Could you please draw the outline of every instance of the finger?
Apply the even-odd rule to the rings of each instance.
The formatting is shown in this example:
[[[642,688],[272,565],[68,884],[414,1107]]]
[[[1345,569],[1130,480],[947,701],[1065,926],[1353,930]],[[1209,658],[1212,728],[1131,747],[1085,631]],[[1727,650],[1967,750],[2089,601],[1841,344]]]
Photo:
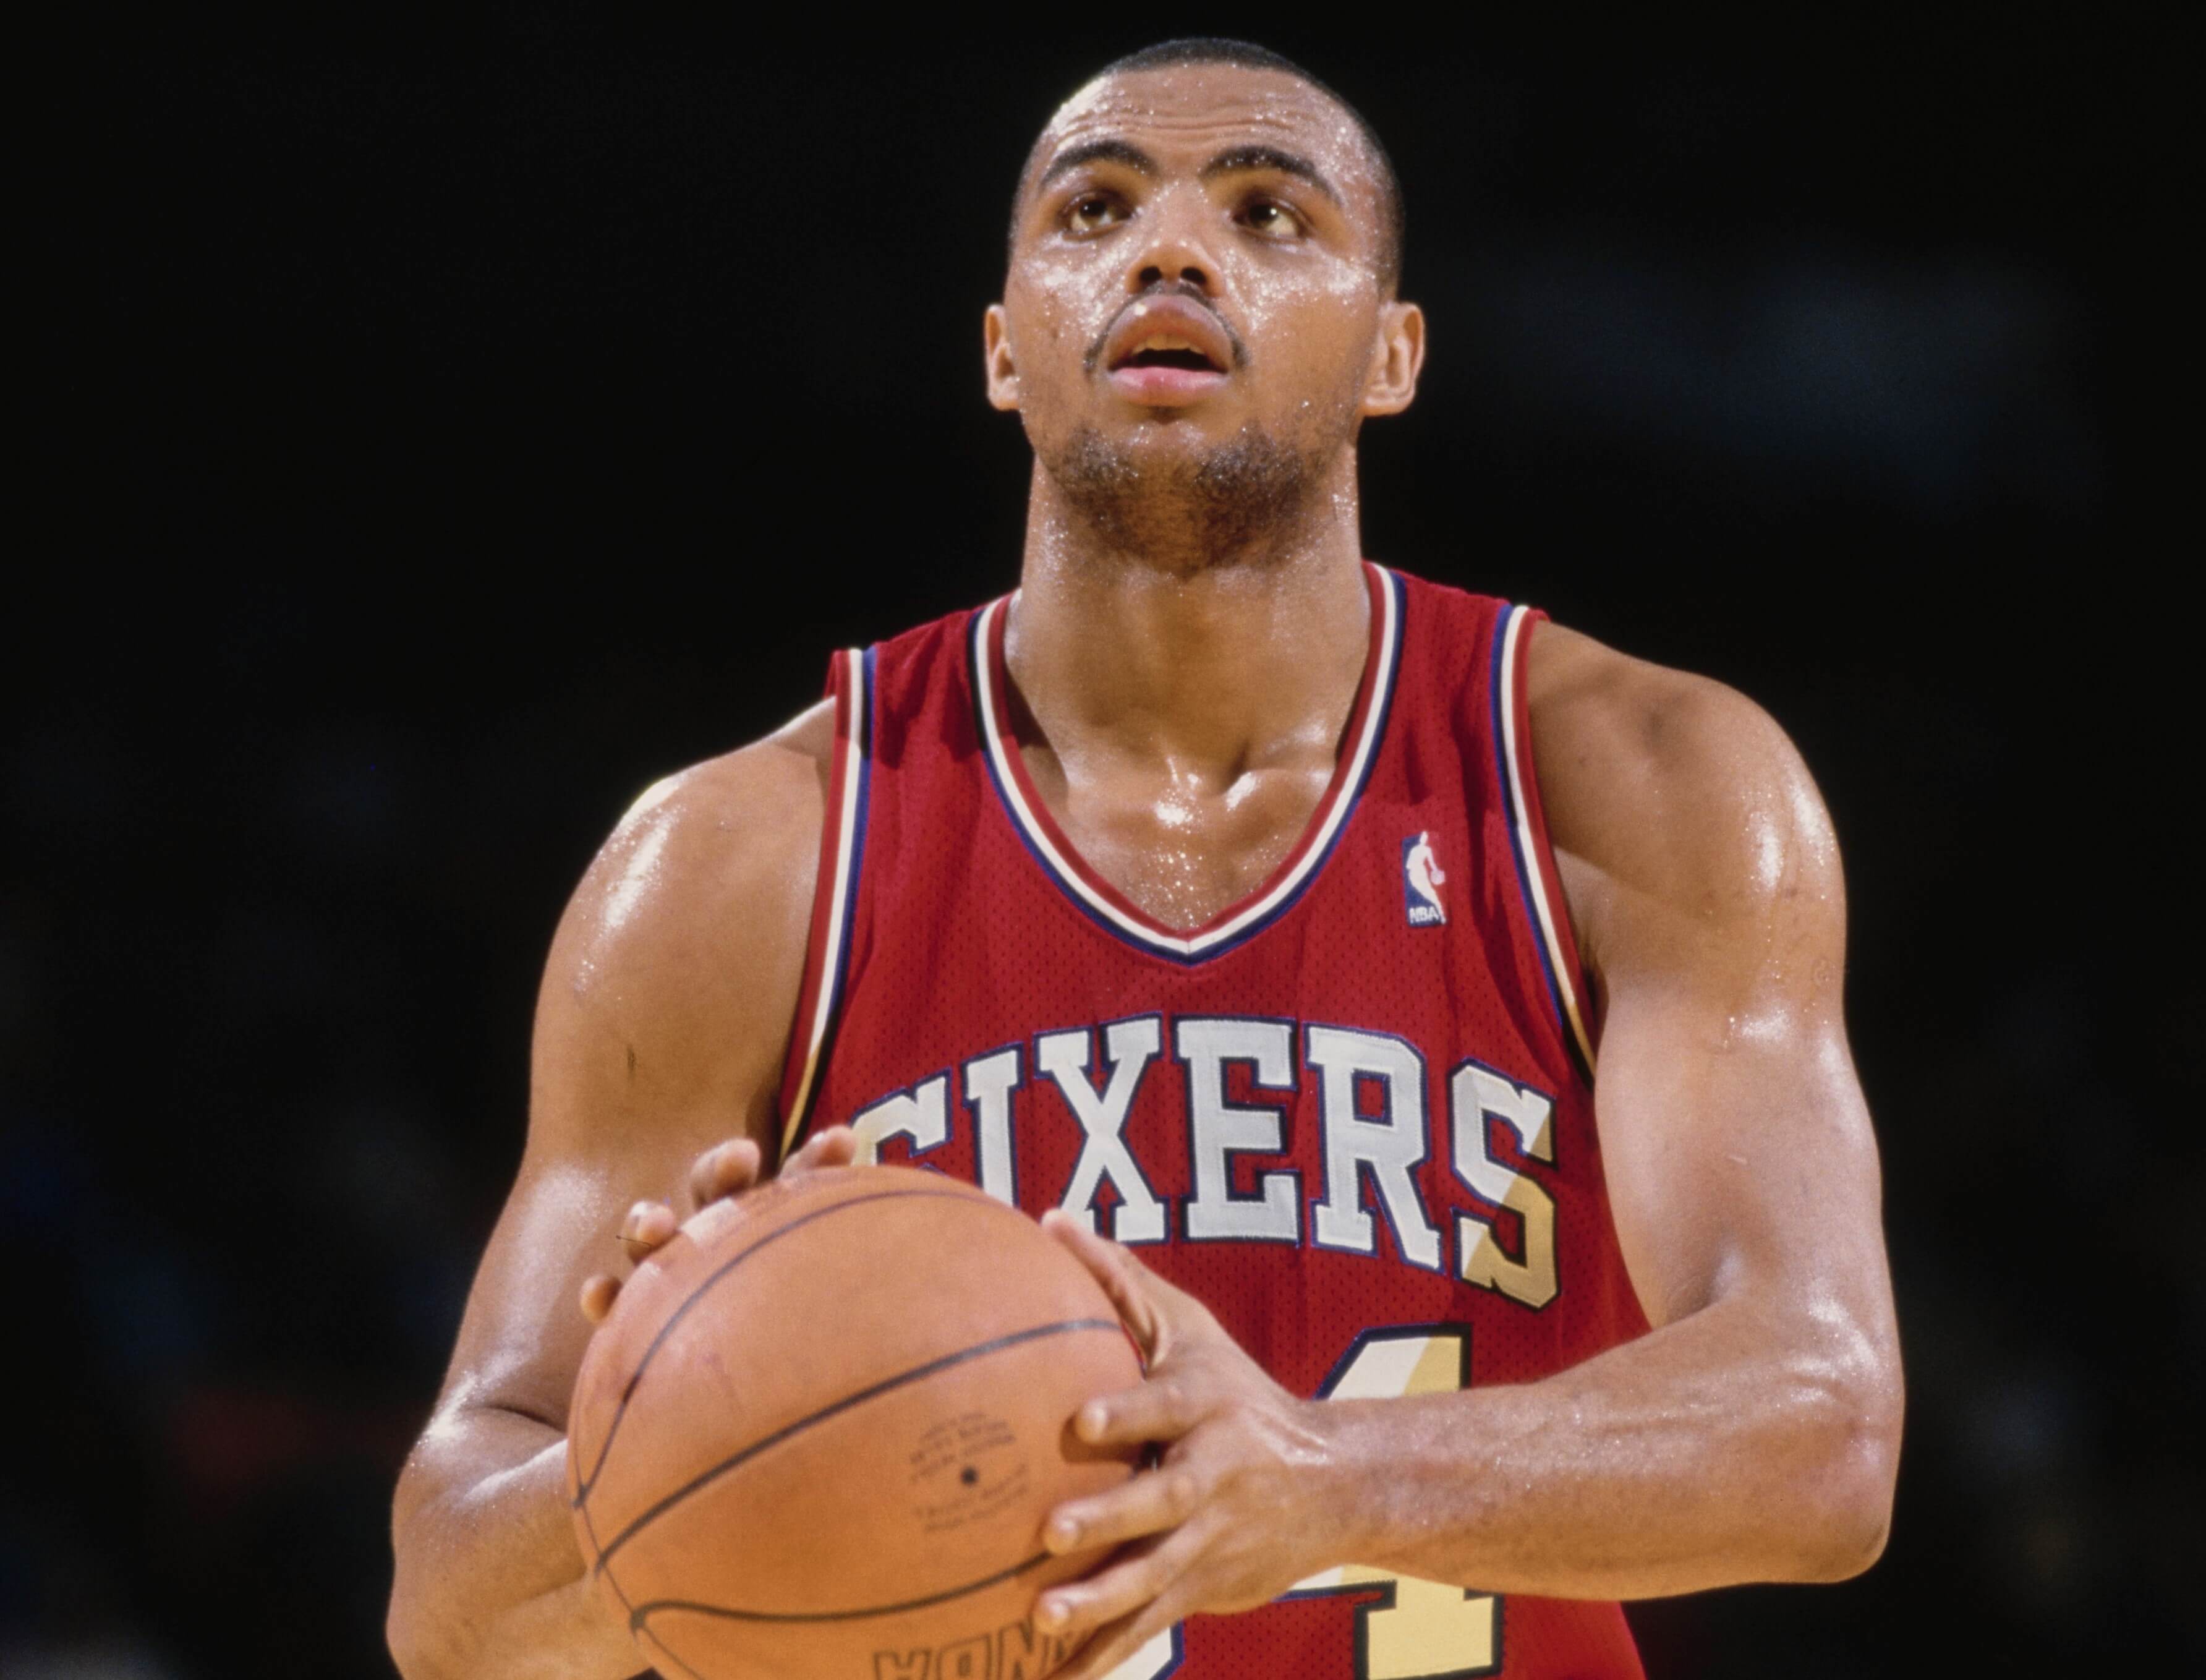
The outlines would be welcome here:
[[[688,1187],[694,1205],[699,1208],[749,1188],[759,1177],[762,1159],[759,1145],[750,1139],[734,1139],[722,1143],[700,1155],[691,1169]]]
[[[1185,1376],[1156,1376],[1132,1387],[1084,1402],[1074,1419],[1074,1433],[1082,1441],[1098,1445],[1178,1441],[1209,1415],[1213,1391]]]
[[[1040,1222],[1046,1230],[1066,1247],[1090,1272],[1141,1348],[1146,1361],[1154,1364],[1166,1352],[1166,1325],[1144,1284],[1132,1256],[1121,1246],[1095,1233],[1082,1220],[1058,1208],[1045,1212]]]
[[[1156,1598],[1176,1572],[1176,1561],[1166,1545],[1155,1542],[1126,1554],[1084,1579],[1052,1587],[1039,1598],[1034,1614],[1037,1629],[1053,1636],[1074,1638],[1122,1617],[1132,1616]]]
[[[611,1309],[620,1290],[620,1282],[611,1275],[599,1274],[587,1278],[581,1288],[579,1303],[583,1315],[593,1326],[602,1323]]]
[[[1166,1342],[1183,1343],[1197,1332],[1219,1333],[1217,1320],[1201,1299],[1163,1278],[1130,1249],[1114,1243],[1120,1262],[1133,1284],[1151,1303],[1164,1323]]]
[[[661,1202],[646,1200],[633,1204],[617,1234],[621,1247],[630,1261],[639,1261],[670,1241],[679,1228],[679,1220],[672,1209]]]
[[[1133,1658],[1150,1640],[1183,1617],[1172,1606],[1172,1594],[1166,1594],[1153,1600],[1136,1615],[1122,1618],[1097,1630],[1076,1654],[1071,1665],[1056,1671],[1051,1680],[1107,1680],[1121,1665]]]
[[[1044,1530],[1045,1545],[1050,1552],[1060,1554],[1087,1547],[1113,1546],[1175,1528],[1192,1515],[1200,1502],[1201,1485],[1195,1472],[1184,1465],[1136,1474],[1118,1489],[1093,1498],[1065,1502],[1052,1512]]]
[[[796,1172],[850,1165],[856,1157],[859,1141],[856,1132],[847,1126],[833,1126],[813,1135],[781,1168],[782,1177]]]

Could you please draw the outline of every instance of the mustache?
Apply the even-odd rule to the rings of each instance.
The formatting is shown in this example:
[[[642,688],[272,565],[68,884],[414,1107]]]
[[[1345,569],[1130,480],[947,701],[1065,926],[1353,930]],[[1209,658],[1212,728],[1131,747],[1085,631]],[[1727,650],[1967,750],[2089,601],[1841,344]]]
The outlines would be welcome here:
[[[1133,297],[1106,323],[1087,349],[1083,356],[1083,370],[1092,373],[1100,364],[1105,346],[1120,318],[1134,305],[1165,297],[1181,297],[1201,308],[1216,324],[1230,346],[1232,366],[1237,371],[1247,366],[1248,354],[1244,343],[1232,327],[1213,307],[1200,288],[1183,280],[1154,283]]]

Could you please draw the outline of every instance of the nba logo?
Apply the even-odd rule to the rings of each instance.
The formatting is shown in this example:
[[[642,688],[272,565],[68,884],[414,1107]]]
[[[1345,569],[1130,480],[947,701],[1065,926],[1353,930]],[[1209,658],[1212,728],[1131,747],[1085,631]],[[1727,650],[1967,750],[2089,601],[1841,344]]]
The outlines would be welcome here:
[[[1447,914],[1440,899],[1440,889],[1447,878],[1440,868],[1429,840],[1428,831],[1403,840],[1402,865],[1408,923],[1414,926],[1445,924]]]

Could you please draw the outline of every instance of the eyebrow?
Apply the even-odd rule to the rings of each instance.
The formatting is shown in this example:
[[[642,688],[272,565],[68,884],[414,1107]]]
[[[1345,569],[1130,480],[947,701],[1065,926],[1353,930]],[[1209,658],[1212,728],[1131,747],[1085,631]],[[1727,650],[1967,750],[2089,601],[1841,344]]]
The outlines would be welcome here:
[[[1289,175],[1307,182],[1338,206],[1340,201],[1339,192],[1315,164],[1302,156],[1268,146],[1255,145],[1234,148],[1213,158],[1200,171],[1201,177],[1207,180],[1223,174],[1268,171]]]
[[[1285,174],[1306,181],[1338,206],[1341,200],[1338,190],[1312,161],[1298,154],[1266,145],[1248,145],[1230,149],[1213,157],[1198,172],[1205,181],[1224,174],[1269,171]],[[1127,140],[1106,137],[1083,142],[1057,155],[1046,168],[1034,186],[1037,192],[1065,173],[1094,162],[1115,163],[1154,178],[1162,171],[1155,158]]]
[[[1116,138],[1100,138],[1070,147],[1052,159],[1036,182],[1037,191],[1064,174],[1093,162],[1114,162],[1152,177],[1162,172],[1155,159],[1130,142]]]

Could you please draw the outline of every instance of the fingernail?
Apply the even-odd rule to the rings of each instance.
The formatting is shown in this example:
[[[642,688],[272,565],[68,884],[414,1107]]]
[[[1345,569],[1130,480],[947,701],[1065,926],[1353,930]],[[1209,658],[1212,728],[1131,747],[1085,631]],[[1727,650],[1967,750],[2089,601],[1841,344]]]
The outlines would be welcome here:
[[[1055,1628],[1065,1622],[1069,1617],[1068,1610],[1062,1601],[1045,1598],[1037,1607],[1036,1621],[1042,1628]]]
[[[1051,1544],[1058,1550],[1069,1549],[1078,1540],[1080,1531],[1078,1523],[1069,1518],[1059,1518],[1052,1523],[1049,1537]]]
[[[1092,1404],[1082,1409],[1078,1421],[1078,1433],[1086,1439],[1093,1440],[1100,1437],[1109,1421],[1107,1409],[1100,1405]]]

